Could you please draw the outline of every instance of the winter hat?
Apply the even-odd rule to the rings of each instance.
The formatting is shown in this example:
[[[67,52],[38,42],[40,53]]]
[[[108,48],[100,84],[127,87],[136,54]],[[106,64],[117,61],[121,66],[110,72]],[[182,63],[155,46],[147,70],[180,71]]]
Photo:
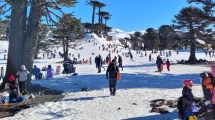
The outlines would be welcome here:
[[[12,75],[11,74],[8,78],[9,81],[11,81],[15,79],[16,78]]]
[[[113,58],[112,63],[115,63],[117,61],[114,59]]]
[[[21,65],[21,70],[26,70],[26,69],[25,65]]]
[[[211,68],[211,73],[213,76],[214,78],[215,76],[215,65],[212,65]]]
[[[186,87],[190,86],[193,86],[193,84],[192,80],[187,79],[183,81],[183,86],[188,86]]]

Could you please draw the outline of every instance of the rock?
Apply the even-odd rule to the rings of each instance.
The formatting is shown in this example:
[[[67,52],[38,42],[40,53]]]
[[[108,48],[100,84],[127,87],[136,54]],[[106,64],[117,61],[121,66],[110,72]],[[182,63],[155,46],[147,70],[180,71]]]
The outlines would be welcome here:
[[[89,90],[89,88],[85,87],[84,87],[80,90],[83,91],[88,92]]]
[[[153,107],[151,111],[149,112],[154,112],[162,114],[170,113],[168,108],[163,106],[159,107]]]
[[[137,105],[137,103],[132,103],[132,105]]]

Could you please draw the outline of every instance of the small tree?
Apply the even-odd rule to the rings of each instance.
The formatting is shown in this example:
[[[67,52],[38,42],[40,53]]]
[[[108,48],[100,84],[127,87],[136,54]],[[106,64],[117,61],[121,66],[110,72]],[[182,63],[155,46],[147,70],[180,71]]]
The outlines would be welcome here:
[[[84,32],[82,24],[80,20],[80,19],[75,18],[72,14],[64,14],[62,18],[60,20],[58,24],[58,28],[53,32],[56,34],[62,39],[64,56],[64,61],[66,61],[68,57],[69,45],[70,42],[75,40],[76,39],[80,39],[83,35]]]

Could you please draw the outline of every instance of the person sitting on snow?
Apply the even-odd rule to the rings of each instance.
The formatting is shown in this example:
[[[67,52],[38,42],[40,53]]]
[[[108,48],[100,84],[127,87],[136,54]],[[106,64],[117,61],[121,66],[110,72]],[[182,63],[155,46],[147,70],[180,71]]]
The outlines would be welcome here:
[[[194,111],[194,108],[196,108],[195,105],[195,100],[192,92],[192,88],[193,84],[192,80],[184,80],[183,85],[184,86],[182,92],[182,100],[183,104],[184,116],[184,120],[190,119],[188,118],[192,115],[194,114],[192,113],[197,111]]]
[[[10,94],[10,101],[13,99],[17,99],[18,95],[18,82],[13,75],[10,75],[8,78],[8,85],[11,91]]]

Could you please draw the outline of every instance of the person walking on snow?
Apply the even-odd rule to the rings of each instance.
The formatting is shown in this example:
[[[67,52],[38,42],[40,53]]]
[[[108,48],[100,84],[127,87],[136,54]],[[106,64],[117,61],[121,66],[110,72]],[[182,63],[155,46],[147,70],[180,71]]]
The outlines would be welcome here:
[[[166,64],[167,70],[170,71],[170,63],[169,59],[167,59]]]
[[[109,85],[110,95],[111,95],[115,96],[116,90],[117,76],[117,72],[119,72],[119,69],[117,65],[116,66],[116,62],[113,58],[112,63],[109,64],[106,72],[106,79],[109,79]]]
[[[122,58],[119,54],[118,57],[118,61],[119,65],[118,66],[120,69],[120,66],[123,72],[122,62]]]

